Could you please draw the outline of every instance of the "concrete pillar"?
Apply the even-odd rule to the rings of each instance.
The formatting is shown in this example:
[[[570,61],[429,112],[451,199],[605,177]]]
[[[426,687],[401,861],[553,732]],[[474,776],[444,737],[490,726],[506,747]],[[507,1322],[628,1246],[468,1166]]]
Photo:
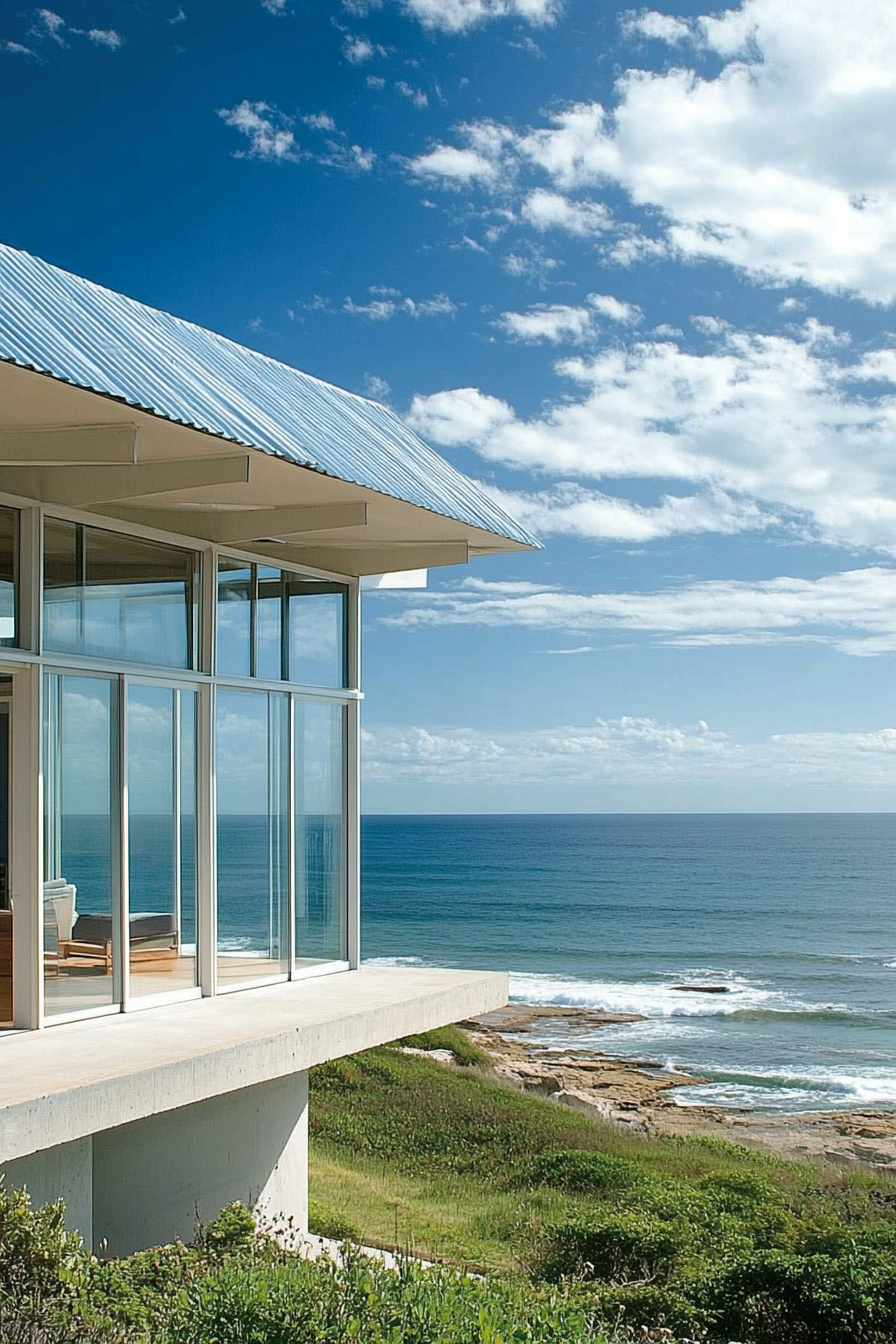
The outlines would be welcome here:
[[[175,1239],[192,1240],[196,1220],[209,1221],[228,1203],[238,1199],[269,1216],[284,1215],[304,1230],[307,1226],[307,1116],[308,1076],[305,1072],[228,1093],[210,1100],[172,1110],[93,1135],[93,1243],[95,1250],[104,1241],[110,1254],[123,1255]]]
[[[2,1168],[4,1184],[7,1189],[27,1189],[33,1207],[64,1199],[66,1207],[66,1228],[78,1232],[89,1246],[92,1240],[92,1137],[87,1137],[5,1163]]]

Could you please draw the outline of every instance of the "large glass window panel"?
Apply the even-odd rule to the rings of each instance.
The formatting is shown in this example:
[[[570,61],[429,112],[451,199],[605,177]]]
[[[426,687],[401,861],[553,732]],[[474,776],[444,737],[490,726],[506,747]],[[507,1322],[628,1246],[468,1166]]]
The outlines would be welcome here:
[[[341,687],[346,684],[345,622],[346,591],[342,586],[317,580],[303,580],[295,576],[288,576],[288,623],[289,629],[288,674],[291,681],[320,686]]]
[[[50,650],[182,668],[192,666],[195,555],[190,551],[95,528],[48,519],[44,534],[44,646]]]
[[[253,566],[240,561],[223,558],[219,560],[217,606],[217,670],[219,674],[249,677],[252,673],[252,639],[254,600],[254,579]]]
[[[284,680],[282,631],[283,627],[284,587],[281,571],[270,567],[259,566],[257,570],[257,653],[256,672],[259,677],[268,680]]]
[[[220,689],[217,695],[216,728],[218,980],[220,988],[285,973],[288,968],[288,864],[289,857],[288,774],[288,700],[284,694]]]
[[[345,711],[344,706],[295,700],[296,763],[295,816],[296,881],[295,952],[298,965],[346,958],[345,735]]]
[[[44,963],[46,1012],[50,1016],[111,1005],[116,1001],[113,972],[120,945],[118,919],[120,884],[118,749],[118,680],[51,674],[45,680],[44,798],[45,802]]]
[[[0,507],[0,645],[8,646],[15,645],[18,639],[17,622],[17,567],[18,545],[18,512]]]
[[[127,690],[127,763],[128,793],[130,998],[192,988],[196,983],[196,879],[183,883],[182,844],[183,818],[186,812],[188,828],[194,834],[196,805],[195,722],[195,692],[131,683]]]

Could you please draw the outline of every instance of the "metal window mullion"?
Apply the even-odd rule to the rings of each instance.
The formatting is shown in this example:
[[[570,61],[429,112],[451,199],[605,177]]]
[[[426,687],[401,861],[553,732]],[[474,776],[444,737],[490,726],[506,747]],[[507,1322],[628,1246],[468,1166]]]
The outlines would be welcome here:
[[[117,849],[118,899],[114,907],[117,911],[117,919],[113,920],[113,999],[127,1012],[130,990],[129,883],[129,824],[127,738],[127,679],[122,675],[112,685],[117,687],[117,715],[112,716],[112,760],[117,764],[110,792],[113,815],[110,820],[113,844]]]
[[[250,677],[255,678],[258,674],[258,567],[255,563],[250,568]]]
[[[360,780],[360,701],[354,701],[343,709],[343,829],[344,899],[346,916],[346,957],[353,970],[360,965],[361,951],[361,891]]]
[[[32,664],[13,673],[12,720],[10,726],[11,774],[10,805],[15,822],[10,835],[10,864],[8,888],[13,916],[13,1017],[16,1028],[32,1029],[44,1026],[43,848],[42,841],[43,812],[42,725],[42,674],[38,665]]]
[[[175,926],[178,943],[178,956],[182,955],[182,811],[181,784],[182,757],[181,744],[181,691],[175,688],[171,690],[172,700],[172,802],[174,822],[174,904]]]
[[[287,734],[288,752],[287,799],[287,852],[288,856],[287,883],[288,917],[287,921],[288,941],[288,971],[290,978],[294,978],[296,969],[296,837],[295,814],[296,785],[295,780],[296,768],[295,697],[291,695],[287,697],[288,713]]]
[[[196,734],[196,757],[197,779],[196,820],[197,938],[197,952],[199,980],[203,996],[214,996],[217,991],[217,856],[215,740],[215,686],[205,682],[198,691]]]

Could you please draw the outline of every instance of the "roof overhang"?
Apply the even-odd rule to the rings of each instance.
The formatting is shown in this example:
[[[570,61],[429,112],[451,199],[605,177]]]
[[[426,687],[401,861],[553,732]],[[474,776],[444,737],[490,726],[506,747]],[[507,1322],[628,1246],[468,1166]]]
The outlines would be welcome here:
[[[95,514],[98,522],[109,518],[185,537],[228,545],[278,562],[354,576],[463,564],[476,557],[530,549],[528,545],[369,488],[138,409],[110,397],[10,363],[0,362],[0,488],[7,494]]]

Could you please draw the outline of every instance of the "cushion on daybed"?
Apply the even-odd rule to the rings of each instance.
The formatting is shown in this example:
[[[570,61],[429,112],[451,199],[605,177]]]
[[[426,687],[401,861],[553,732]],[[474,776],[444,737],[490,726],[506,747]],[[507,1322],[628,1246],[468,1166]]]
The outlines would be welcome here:
[[[175,918],[173,914],[166,914],[146,912],[135,912],[130,915],[130,939],[132,943],[139,940],[172,937],[176,932]],[[112,940],[112,915],[85,913],[78,914],[73,931],[73,941],[94,945],[103,945]]]

